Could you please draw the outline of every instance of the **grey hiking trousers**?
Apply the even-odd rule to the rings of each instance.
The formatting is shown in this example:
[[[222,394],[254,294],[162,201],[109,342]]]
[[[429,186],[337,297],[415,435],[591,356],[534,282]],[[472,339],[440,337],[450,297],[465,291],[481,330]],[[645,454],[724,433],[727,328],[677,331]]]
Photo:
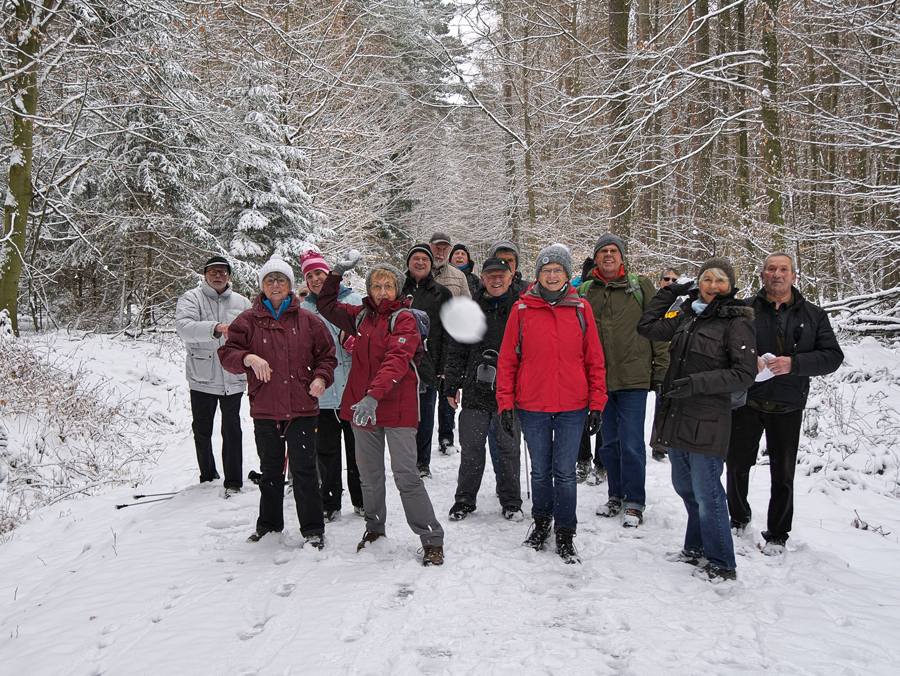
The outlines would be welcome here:
[[[367,530],[374,533],[385,533],[386,507],[385,440],[388,446],[394,480],[400,495],[407,522],[414,533],[420,536],[423,546],[442,546],[444,534],[416,465],[417,452],[415,428],[378,427],[365,429],[354,426],[353,430],[356,443],[356,456],[362,488]]]

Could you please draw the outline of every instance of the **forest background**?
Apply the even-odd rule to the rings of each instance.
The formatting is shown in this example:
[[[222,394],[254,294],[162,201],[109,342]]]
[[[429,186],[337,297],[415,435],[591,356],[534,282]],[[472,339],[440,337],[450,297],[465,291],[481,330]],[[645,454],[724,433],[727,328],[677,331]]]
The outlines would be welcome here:
[[[0,311],[34,327],[138,331],[168,322],[179,293],[197,284],[200,263],[214,253],[234,258],[237,289],[253,293],[255,268],[276,251],[297,267],[301,251],[315,247],[333,256],[355,246],[371,261],[400,261],[409,245],[443,229],[468,246],[479,263],[493,240],[516,241],[526,262],[548,241],[568,242],[576,259],[590,254],[595,237],[610,229],[629,242],[629,261],[641,273],[676,265],[686,272],[712,254],[732,257],[748,293],[758,286],[755,273],[767,252],[786,249],[796,257],[805,294],[833,312],[844,331],[884,333],[900,329],[900,226],[900,20],[894,0],[409,0],[2,0],[0,61],[0,148],[5,204],[0,246]]]

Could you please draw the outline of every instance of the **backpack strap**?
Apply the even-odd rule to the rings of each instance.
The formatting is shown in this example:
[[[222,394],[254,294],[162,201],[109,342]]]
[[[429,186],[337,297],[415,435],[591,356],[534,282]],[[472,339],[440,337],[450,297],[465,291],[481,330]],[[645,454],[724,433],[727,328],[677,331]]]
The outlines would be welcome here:
[[[518,303],[519,316],[518,325],[518,341],[515,350],[516,355],[521,359],[522,326],[524,320],[523,313],[527,306],[523,303]]]
[[[643,294],[638,277],[635,273],[628,272],[627,276],[629,287],[626,291],[626,293],[632,293],[643,310],[644,307],[644,301]]]
[[[364,305],[363,304],[362,310],[358,314],[355,321],[356,331],[358,333],[360,327],[365,317],[368,312],[368,308]],[[393,327],[391,324],[391,330]]]

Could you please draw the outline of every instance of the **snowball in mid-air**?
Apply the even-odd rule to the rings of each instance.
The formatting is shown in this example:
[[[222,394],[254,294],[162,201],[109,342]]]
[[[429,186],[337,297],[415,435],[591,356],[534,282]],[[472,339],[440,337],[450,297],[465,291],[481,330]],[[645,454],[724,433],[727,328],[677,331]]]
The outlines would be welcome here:
[[[460,343],[473,344],[481,341],[487,329],[486,319],[481,309],[475,301],[462,297],[455,297],[443,305],[440,312],[441,321],[444,329],[453,339]]]

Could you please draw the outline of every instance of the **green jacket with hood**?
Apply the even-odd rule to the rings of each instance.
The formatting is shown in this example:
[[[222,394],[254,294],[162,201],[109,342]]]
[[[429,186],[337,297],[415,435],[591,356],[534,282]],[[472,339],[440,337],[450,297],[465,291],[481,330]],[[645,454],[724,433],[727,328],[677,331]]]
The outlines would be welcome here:
[[[607,392],[634,389],[649,389],[652,382],[664,380],[670,361],[667,342],[650,341],[638,335],[636,329],[644,308],[656,294],[657,289],[649,277],[637,276],[643,298],[639,299],[629,280],[626,267],[626,274],[608,282],[593,273],[580,288],[580,292],[592,307],[606,362]]]

